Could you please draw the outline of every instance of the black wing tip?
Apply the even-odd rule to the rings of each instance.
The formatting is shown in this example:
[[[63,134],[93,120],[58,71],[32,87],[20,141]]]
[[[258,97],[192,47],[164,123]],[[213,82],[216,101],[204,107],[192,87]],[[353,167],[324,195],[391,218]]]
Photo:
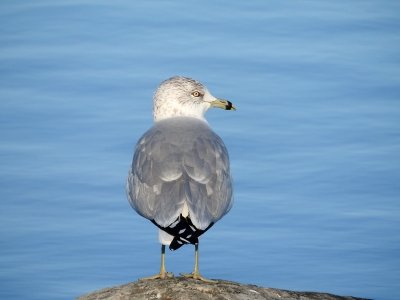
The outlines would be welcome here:
[[[160,229],[173,236],[174,237],[170,245],[169,244],[169,249],[174,251],[186,244],[192,244],[194,245],[199,243],[198,239],[200,235],[201,235],[214,225],[213,221],[205,230],[198,229],[195,227],[189,217],[183,217],[181,213],[176,220],[166,227],[160,226],[154,219],[150,221]]]

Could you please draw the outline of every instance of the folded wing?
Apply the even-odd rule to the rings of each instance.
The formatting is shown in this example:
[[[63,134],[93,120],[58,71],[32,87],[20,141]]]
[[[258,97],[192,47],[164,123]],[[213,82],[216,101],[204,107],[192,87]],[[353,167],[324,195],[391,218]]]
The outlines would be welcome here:
[[[148,219],[153,220],[162,227],[170,225],[182,213],[185,202],[189,210],[189,216],[196,228],[204,230],[212,223],[216,222],[229,211],[232,205],[232,185],[229,166],[229,157],[224,143],[208,126],[205,122],[189,118],[177,118],[173,120],[160,121],[142,137],[137,144],[127,183],[127,192],[129,200],[132,206],[139,214]]]

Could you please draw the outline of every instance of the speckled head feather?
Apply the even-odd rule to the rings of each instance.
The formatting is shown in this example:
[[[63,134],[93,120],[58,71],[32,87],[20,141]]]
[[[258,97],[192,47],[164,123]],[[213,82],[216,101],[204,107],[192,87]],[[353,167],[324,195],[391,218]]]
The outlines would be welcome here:
[[[194,79],[178,76],[174,76],[162,82],[156,91],[154,95],[153,113],[155,122],[156,121],[172,117],[183,116],[199,118],[200,119],[204,119],[204,114],[212,105],[213,101],[218,100],[213,96],[212,96],[204,85]]]

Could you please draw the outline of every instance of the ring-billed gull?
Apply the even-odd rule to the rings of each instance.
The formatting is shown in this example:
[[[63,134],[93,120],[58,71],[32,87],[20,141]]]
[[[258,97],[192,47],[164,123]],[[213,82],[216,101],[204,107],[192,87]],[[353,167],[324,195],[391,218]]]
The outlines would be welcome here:
[[[168,79],[161,83],[155,93],[153,105],[154,126],[147,131],[139,140],[136,146],[127,182],[127,194],[130,203],[137,213],[153,222],[159,229],[159,240],[162,245],[161,252],[161,266],[160,273],[148,279],[165,278],[173,275],[165,270],[165,245],[169,245],[170,250],[175,250],[186,244],[195,244],[195,264],[193,273],[184,275],[196,279],[207,280],[199,274],[198,261],[198,238],[229,211],[233,203],[231,178],[228,153],[224,144],[220,137],[211,130],[204,116],[205,112],[210,108],[215,107],[227,110],[236,110],[231,102],[213,97],[205,86],[199,82],[190,78],[176,76]]]

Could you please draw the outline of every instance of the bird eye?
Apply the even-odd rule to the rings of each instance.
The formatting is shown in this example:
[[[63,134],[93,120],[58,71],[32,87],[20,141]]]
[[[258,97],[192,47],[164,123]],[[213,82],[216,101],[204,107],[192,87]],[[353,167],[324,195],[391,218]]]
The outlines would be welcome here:
[[[198,91],[195,91],[190,94],[195,97],[198,97],[202,94]]]

